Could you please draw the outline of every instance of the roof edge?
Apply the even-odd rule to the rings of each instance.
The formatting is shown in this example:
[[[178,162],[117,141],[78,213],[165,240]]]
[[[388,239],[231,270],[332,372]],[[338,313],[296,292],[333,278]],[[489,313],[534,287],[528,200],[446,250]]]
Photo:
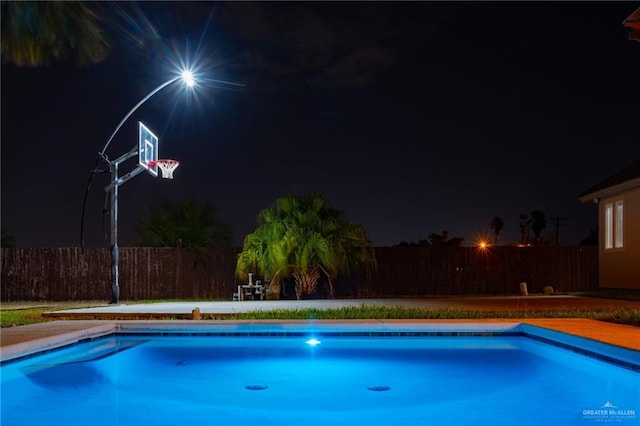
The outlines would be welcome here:
[[[588,192],[583,193],[578,196],[580,202],[584,202],[583,203],[591,201],[598,202],[602,198],[616,195],[623,192],[636,188],[640,188],[640,177],[634,179],[623,182],[619,184],[603,188]]]

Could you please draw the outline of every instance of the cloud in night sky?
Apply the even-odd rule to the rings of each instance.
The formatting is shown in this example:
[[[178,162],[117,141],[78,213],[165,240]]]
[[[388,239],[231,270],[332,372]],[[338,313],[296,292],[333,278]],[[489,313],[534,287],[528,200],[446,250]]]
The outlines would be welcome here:
[[[249,85],[256,86],[266,85],[269,89],[284,88],[288,89],[303,88],[361,88],[375,85],[382,75],[397,64],[396,46],[400,38],[405,38],[404,42],[411,42],[410,27],[398,28],[385,5],[368,4],[364,6],[358,3],[344,4],[336,3],[316,4],[311,9],[308,4],[257,3],[251,9],[238,4],[228,4],[221,20],[236,23],[232,31],[247,44],[251,46],[235,66],[238,70],[250,72]],[[429,33],[429,28],[434,25],[431,21],[421,22],[415,21],[407,25],[422,25],[422,33]],[[407,8],[421,8],[421,5],[407,5]]]

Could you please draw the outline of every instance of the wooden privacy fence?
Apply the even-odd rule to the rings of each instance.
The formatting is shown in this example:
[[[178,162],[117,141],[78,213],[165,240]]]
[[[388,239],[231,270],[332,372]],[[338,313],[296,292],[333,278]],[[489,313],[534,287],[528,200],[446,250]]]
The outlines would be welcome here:
[[[509,294],[519,293],[519,283],[526,281],[529,293],[541,293],[544,286],[550,285],[560,292],[598,290],[598,247],[584,246],[515,247],[501,246],[484,250],[472,247],[402,247],[376,248],[377,270],[365,284],[360,276],[347,280],[342,287],[347,287],[359,297],[458,295]]]
[[[120,248],[119,268],[120,298],[124,300],[165,299],[230,299],[237,285],[234,274],[237,256],[240,250],[235,248],[206,249],[195,253],[188,249],[133,247]],[[20,300],[94,300],[109,299],[111,292],[110,272],[111,254],[108,248],[85,249],[84,255],[79,248],[51,248],[47,249],[2,249],[1,282],[1,301]]]
[[[494,247],[485,252],[471,247],[445,248],[419,247],[395,247],[375,248],[378,267],[372,274],[362,271],[350,277],[342,277],[335,282],[336,297],[379,297],[501,294],[516,294],[519,290],[519,282],[526,282],[530,293],[542,292],[544,286],[549,285],[564,292],[594,290],[598,288],[598,247],[555,247]],[[235,276],[235,264],[240,248],[224,248],[206,249],[196,252],[182,248],[125,247],[120,250],[120,283],[122,300],[162,299],[225,299],[230,300],[239,283]],[[110,253],[108,248],[85,249],[84,255],[79,248],[51,248],[47,249],[1,249],[1,301],[28,300],[107,300],[110,296]]]

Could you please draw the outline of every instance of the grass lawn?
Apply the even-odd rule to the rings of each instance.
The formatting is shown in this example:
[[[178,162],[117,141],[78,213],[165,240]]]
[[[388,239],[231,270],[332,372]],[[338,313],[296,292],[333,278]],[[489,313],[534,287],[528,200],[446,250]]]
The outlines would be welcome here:
[[[32,324],[49,321],[52,320],[42,316],[43,313],[52,311],[61,310],[92,307],[104,305],[104,303],[94,302],[89,301],[87,302],[4,302],[0,304],[0,325],[3,327]]]
[[[640,290],[636,290],[614,289],[608,289],[606,290],[601,290],[589,292],[575,292],[570,294],[574,296],[603,298],[610,299],[625,300],[640,301]]]
[[[465,309],[443,308],[420,308],[369,306],[360,306],[320,310],[308,309],[257,311],[221,317],[202,315],[202,319],[235,319],[250,320],[273,319],[291,320],[318,319],[452,319],[527,318],[586,318],[640,327],[640,310],[624,308],[561,308],[534,310],[484,311]],[[42,316],[43,312],[105,305],[103,302],[95,302],[6,303],[0,304],[0,322],[2,327],[14,326],[38,323],[53,320]],[[607,298],[625,300],[640,300],[640,291],[612,290],[604,290],[599,292],[581,293],[574,293],[574,296]],[[160,301],[145,301],[152,303]],[[162,319],[175,319],[170,317]]]
[[[247,312],[225,317],[225,319],[258,320],[270,320],[341,319],[486,319],[502,318],[507,319],[542,318],[587,318],[621,324],[633,325],[640,327],[640,310],[636,309],[614,308],[586,308],[582,309],[566,308],[535,310],[483,311],[465,309],[443,308],[416,308],[376,306],[360,306],[318,310],[312,309],[260,311]],[[203,315],[201,319],[218,319],[214,318]]]
[[[2,327],[32,324],[46,321],[48,320],[40,315],[45,312],[51,311],[51,309],[45,309],[39,308],[37,309],[4,309],[0,310],[0,322]]]

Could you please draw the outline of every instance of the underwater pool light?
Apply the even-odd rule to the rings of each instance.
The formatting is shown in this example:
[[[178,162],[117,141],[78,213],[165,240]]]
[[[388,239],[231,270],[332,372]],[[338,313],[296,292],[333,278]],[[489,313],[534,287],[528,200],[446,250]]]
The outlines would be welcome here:
[[[321,342],[321,341],[315,338],[308,339],[305,343],[311,346],[316,346],[320,344]]]

